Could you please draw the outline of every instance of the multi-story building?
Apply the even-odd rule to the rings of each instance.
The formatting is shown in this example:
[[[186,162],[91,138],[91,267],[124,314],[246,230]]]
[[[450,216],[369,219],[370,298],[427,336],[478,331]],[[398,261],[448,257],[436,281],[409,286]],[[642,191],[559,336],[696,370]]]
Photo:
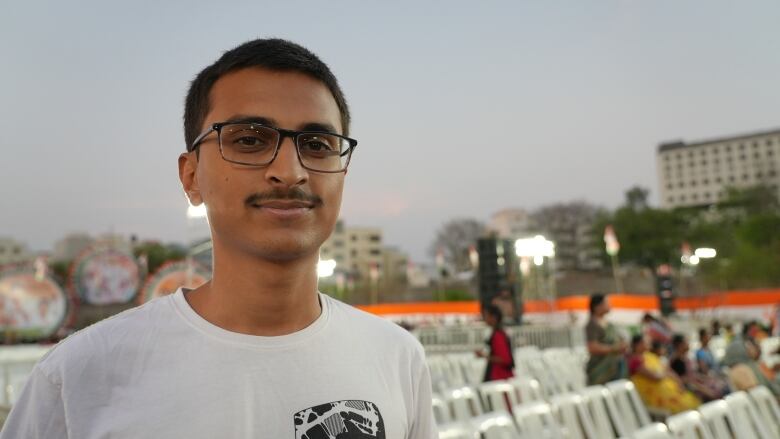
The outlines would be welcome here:
[[[516,239],[528,236],[535,232],[536,228],[534,223],[531,217],[526,210],[519,208],[507,208],[495,213],[491,218],[488,228],[497,234],[499,238],[510,239]]]
[[[0,237],[0,266],[7,264],[10,264],[22,262],[30,260],[32,256],[26,245],[11,238]]]
[[[371,268],[375,267],[381,274],[383,258],[382,231],[378,228],[356,227],[348,227],[340,220],[337,224],[332,234],[320,249],[320,258],[324,260],[332,259],[336,261],[336,271],[350,274],[361,280],[370,278]]]
[[[688,143],[681,141],[659,144],[657,155],[657,169],[659,185],[660,203],[665,208],[706,206],[717,202],[726,195],[728,187],[743,188],[759,185],[765,185],[775,190],[780,198],[780,129],[719,138]]]

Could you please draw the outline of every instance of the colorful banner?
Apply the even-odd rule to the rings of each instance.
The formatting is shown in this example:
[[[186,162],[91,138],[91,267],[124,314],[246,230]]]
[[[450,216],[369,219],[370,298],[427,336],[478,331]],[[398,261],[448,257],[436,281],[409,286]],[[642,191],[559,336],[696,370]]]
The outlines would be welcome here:
[[[206,267],[194,261],[177,261],[175,262],[169,262],[160,267],[153,275],[148,278],[139,297],[139,302],[144,303],[159,297],[171,294],[182,287],[191,289],[199,287],[210,279],[211,273]]]
[[[71,271],[71,287],[77,297],[83,302],[94,305],[120,304],[130,302],[135,296],[139,289],[141,281],[139,267],[133,255],[109,246],[95,246],[86,250],[75,259]]]
[[[30,266],[17,266],[0,271],[0,330],[4,338],[9,337],[27,340],[39,340],[48,338],[56,332],[64,323],[69,311],[69,298],[63,289],[50,277],[44,273],[36,272],[35,268]]]

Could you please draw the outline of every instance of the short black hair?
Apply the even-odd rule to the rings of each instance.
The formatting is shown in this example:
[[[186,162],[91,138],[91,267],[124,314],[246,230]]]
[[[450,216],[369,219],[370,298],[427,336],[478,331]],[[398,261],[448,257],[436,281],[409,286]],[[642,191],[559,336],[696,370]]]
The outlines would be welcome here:
[[[685,337],[683,334],[677,333],[673,335],[671,343],[673,348],[675,349],[679,347],[685,341]]]
[[[709,332],[707,328],[701,327],[698,332],[699,338],[700,340],[704,338],[705,336],[709,335]]]
[[[590,312],[592,315],[594,312],[595,308],[602,304],[606,299],[606,295],[602,293],[593,293],[590,297],[590,302],[589,306]]]
[[[493,304],[489,304],[484,307],[483,312],[484,312],[497,318],[498,322],[501,322],[503,318],[503,314],[500,308],[497,306]]]
[[[332,94],[340,111],[343,135],[349,135],[350,114],[346,100],[336,78],[327,65],[309,50],[295,43],[281,39],[257,39],[244,43],[233,49],[226,52],[215,62],[201,71],[191,83],[185,100],[184,121],[184,130],[186,149],[189,150],[202,129],[203,122],[210,109],[210,91],[219,78],[228,73],[246,68],[259,67],[274,71],[303,73],[322,82]]]
[[[643,335],[639,334],[635,334],[631,339],[631,346],[632,350],[635,350],[637,345],[644,340],[644,339]]]

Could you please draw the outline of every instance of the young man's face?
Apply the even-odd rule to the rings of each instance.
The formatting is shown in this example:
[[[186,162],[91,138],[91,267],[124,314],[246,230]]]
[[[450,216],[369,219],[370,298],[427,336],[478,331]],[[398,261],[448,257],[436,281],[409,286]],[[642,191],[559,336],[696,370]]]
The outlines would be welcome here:
[[[194,205],[203,202],[207,205],[209,222],[215,239],[223,245],[236,248],[268,260],[285,261],[316,253],[332,231],[339,214],[345,173],[328,174],[310,171],[301,166],[292,138],[283,138],[276,157],[270,165],[259,168],[235,164],[221,159],[217,133],[212,133],[200,145],[199,159],[193,151],[180,160],[180,174],[186,191]],[[241,118],[258,118],[277,128],[301,131],[316,126],[331,126],[336,133],[343,133],[339,109],[331,93],[322,82],[300,73],[272,71],[260,68],[247,68],[224,75],[214,85],[210,94],[210,110],[201,128],[205,130],[214,123]],[[271,195],[270,199],[262,197],[260,202],[252,201],[253,195]],[[298,192],[298,199],[288,196]]]

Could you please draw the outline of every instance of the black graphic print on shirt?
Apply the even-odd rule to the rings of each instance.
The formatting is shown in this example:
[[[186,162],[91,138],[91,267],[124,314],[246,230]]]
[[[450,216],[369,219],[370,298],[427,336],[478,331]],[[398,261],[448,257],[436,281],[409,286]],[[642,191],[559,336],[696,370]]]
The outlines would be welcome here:
[[[294,415],[295,433],[295,439],[385,439],[385,431],[384,424],[381,414],[375,404],[367,401],[351,400],[344,400],[323,404],[300,411]]]

